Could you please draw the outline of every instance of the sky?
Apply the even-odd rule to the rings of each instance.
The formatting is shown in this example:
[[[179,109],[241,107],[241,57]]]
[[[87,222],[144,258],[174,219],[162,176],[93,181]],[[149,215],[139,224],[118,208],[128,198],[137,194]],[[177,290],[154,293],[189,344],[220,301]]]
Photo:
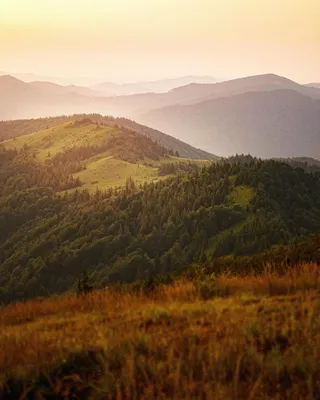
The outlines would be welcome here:
[[[186,75],[209,75],[223,79],[266,73],[275,73],[292,79],[301,83],[320,82],[320,0],[81,0],[0,0],[0,70],[15,73],[32,73],[49,76],[101,78],[106,81],[127,82],[176,77]]]

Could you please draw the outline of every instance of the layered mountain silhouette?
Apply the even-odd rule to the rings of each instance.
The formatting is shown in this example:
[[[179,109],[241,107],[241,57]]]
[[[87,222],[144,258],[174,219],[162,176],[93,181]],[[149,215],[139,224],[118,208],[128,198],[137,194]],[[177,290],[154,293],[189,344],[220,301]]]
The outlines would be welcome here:
[[[263,158],[306,156],[320,158],[320,101],[311,98],[289,89],[282,89],[266,92],[249,92],[233,96],[210,100],[194,105],[182,105],[164,108],[150,112],[141,119],[148,125],[163,130],[193,145],[211,151],[213,148],[216,154],[225,156],[235,154],[250,153]]]
[[[299,156],[320,158],[320,89],[315,84],[301,85],[286,78],[271,74],[267,74],[211,84],[193,83],[173,89],[164,93],[144,93],[122,96],[105,96],[106,87],[101,86],[92,88],[77,86],[63,86],[46,82],[34,82],[26,83],[10,76],[0,76],[0,119],[32,118],[80,113],[97,113],[133,119],[140,123],[165,132],[196,147],[215,154],[226,156],[237,153],[250,153],[262,157],[292,157]]]
[[[104,96],[112,96],[127,95],[151,92],[162,93],[169,91],[175,88],[193,83],[198,83],[205,84],[214,83],[222,81],[211,76],[199,76],[191,75],[168,79],[163,79],[152,81],[142,81],[131,83],[124,83],[120,84],[112,82],[105,82],[98,79],[100,78],[81,78],[71,77],[67,78],[44,76],[27,73],[7,73],[3,71],[0,71],[0,76],[9,75],[23,81],[28,83],[33,82],[47,82],[56,84],[60,86],[83,86],[88,87],[95,91],[102,92]]]
[[[215,83],[219,80],[210,76],[187,76],[183,77],[170,79],[165,79],[154,81],[139,82],[135,83],[117,84],[110,82],[106,82],[102,83],[92,86],[92,88],[101,92],[108,96],[131,95],[131,94],[148,93],[152,92],[157,93],[164,93],[178,87],[188,85],[193,83],[196,84],[208,84]]]
[[[41,81],[33,81],[35,82],[30,82],[29,85],[33,87],[39,88],[52,93],[53,94],[65,95],[66,94],[74,93],[85,96],[92,97],[99,97],[103,96],[103,93],[96,90],[94,90],[84,86],[70,85],[64,86],[56,84],[51,82]]]

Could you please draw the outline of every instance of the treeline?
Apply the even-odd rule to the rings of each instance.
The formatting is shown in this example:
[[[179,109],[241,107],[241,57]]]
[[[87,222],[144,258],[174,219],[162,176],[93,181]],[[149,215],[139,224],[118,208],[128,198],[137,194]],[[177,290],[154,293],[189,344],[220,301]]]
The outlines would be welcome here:
[[[39,187],[50,188],[55,192],[66,190],[80,186],[81,182],[78,178],[74,178],[71,174],[75,172],[81,168],[81,164],[76,163],[71,160],[65,163],[60,162],[53,159],[43,165],[37,162],[29,152],[23,149],[18,152],[15,150],[4,150],[0,151],[0,198],[9,195],[13,196],[15,192],[30,188]]]
[[[302,168],[305,172],[312,173],[319,173],[320,171],[320,161],[312,158],[304,157],[300,157],[296,158],[293,158],[281,159],[278,161],[284,162],[290,165],[291,167],[296,168]]]
[[[257,160],[250,157],[235,157],[227,161],[194,172],[137,188],[132,180],[121,190],[98,191],[91,196],[88,192],[77,191],[69,196],[58,197],[47,189],[18,189],[10,201],[7,197],[1,204],[2,223],[6,228],[0,242],[0,275],[1,299],[6,302],[18,299],[64,291],[70,289],[82,271],[87,270],[96,284],[102,286],[112,282],[127,282],[182,270],[188,265],[197,262],[204,263],[222,256],[237,254],[241,256],[263,252],[275,245],[299,241],[320,230],[320,174],[309,174],[279,162]],[[231,195],[238,184],[253,188],[254,194],[250,202],[244,206],[233,204]],[[211,250],[212,239],[215,246]]]
[[[124,129],[115,129],[113,134],[105,143],[98,145],[94,144],[69,148],[50,157],[43,163],[37,162],[35,152],[30,149],[26,145],[19,151],[10,149],[6,150],[4,145],[0,147],[0,195],[5,196],[13,193],[17,190],[35,187],[48,187],[52,188],[54,192],[58,192],[78,187],[82,184],[79,178],[74,178],[72,174],[76,173],[86,168],[86,161],[92,157],[104,153],[111,155],[132,163],[142,162],[146,159],[156,161],[169,156],[173,153],[151,139],[132,131]],[[88,119],[78,121],[78,124],[93,123]]]
[[[177,175],[183,173],[189,173],[200,170],[201,166],[200,165],[193,162],[170,162],[166,163],[163,163],[159,166],[158,171],[158,176]]]
[[[248,256],[236,256],[232,255],[215,258],[204,263],[204,267],[208,273],[219,273],[227,271],[232,271],[233,274],[243,274],[261,272],[267,269],[278,272],[286,272],[286,270],[292,266],[296,266],[302,263],[309,262],[320,264],[320,234],[318,233],[301,241],[297,240],[293,241],[293,243],[286,245],[282,244],[273,246],[272,248],[264,252]]]

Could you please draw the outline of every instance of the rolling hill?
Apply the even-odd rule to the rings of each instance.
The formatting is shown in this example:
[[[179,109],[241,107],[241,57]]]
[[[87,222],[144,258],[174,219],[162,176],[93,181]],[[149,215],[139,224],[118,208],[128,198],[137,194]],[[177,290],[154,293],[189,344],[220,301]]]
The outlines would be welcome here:
[[[207,162],[177,157],[177,152],[164,146],[147,136],[133,130],[134,122],[128,121],[131,129],[116,124],[111,119],[107,120],[108,124],[102,125],[103,118],[100,117],[99,123],[95,123],[88,117],[78,116],[74,119],[66,118],[67,122],[61,118],[57,126],[57,118],[45,120],[48,125],[43,129],[29,134],[25,134],[2,142],[1,146],[5,151],[22,153],[26,162],[31,159],[32,163],[48,172],[53,173],[57,170],[61,172],[65,169],[66,173],[70,174],[70,179],[62,185],[56,182],[58,191],[69,189],[86,189],[90,192],[125,186],[128,179],[134,179],[135,184],[143,184],[147,182],[156,181],[168,175],[177,173],[182,168],[191,170]],[[43,121],[35,120],[32,126],[40,126]],[[194,149],[196,155],[201,153]],[[54,125],[49,127],[51,121]],[[167,167],[163,167],[164,163]]]
[[[139,124],[131,120],[123,118],[116,118],[103,116],[96,114],[77,114],[70,116],[63,116],[47,118],[32,119],[8,121],[0,121],[0,140],[5,140],[15,138],[42,130],[48,129],[67,122],[76,121],[80,121],[87,118],[98,124],[112,127],[115,125],[135,131],[150,138],[166,148],[174,152],[178,152],[181,157],[193,159],[206,160],[211,160],[218,159],[218,157],[209,153],[193,147],[175,138],[164,133]]]
[[[256,91],[205,101],[197,104],[173,106],[151,111],[140,118],[141,122],[158,129],[163,130],[193,145],[223,156],[228,156],[234,154],[250,153],[263,158],[280,157],[320,157],[320,101],[290,89],[280,89],[261,92]]]

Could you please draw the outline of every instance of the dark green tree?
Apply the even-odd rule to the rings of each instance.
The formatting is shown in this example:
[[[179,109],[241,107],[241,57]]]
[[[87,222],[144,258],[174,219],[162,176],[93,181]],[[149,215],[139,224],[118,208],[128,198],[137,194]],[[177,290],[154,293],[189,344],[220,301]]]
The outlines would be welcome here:
[[[94,288],[94,287],[88,274],[86,271],[84,271],[81,276],[78,280],[77,285],[77,294],[80,295],[85,295],[92,292]]]

